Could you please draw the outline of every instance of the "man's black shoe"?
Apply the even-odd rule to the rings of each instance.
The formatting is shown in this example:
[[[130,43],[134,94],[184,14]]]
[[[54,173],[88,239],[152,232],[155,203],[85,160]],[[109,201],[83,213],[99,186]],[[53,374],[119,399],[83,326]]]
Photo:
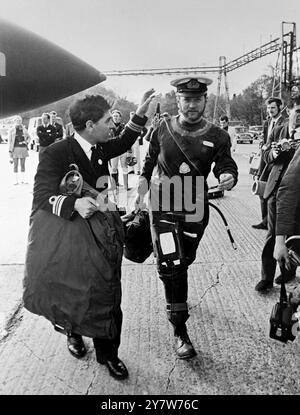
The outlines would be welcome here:
[[[187,333],[179,335],[175,335],[175,349],[177,356],[181,359],[188,359],[193,357],[197,354],[193,346]]]
[[[111,360],[98,360],[99,363],[102,364],[106,365],[108,369],[111,376],[118,380],[122,380],[127,378],[128,376],[128,371],[124,363],[123,363],[118,357]]]
[[[273,282],[272,282],[265,280],[260,280],[256,286],[255,285],[255,290],[259,292],[266,292],[271,289],[273,288]]]
[[[81,336],[77,334],[73,333],[72,334],[67,336],[67,346],[69,351],[74,357],[78,358],[82,358],[86,353],[86,349],[83,341]]]
[[[267,225],[265,225],[262,221],[261,223],[254,225],[252,225],[252,228],[257,229],[263,229],[267,230],[268,229]]]
[[[293,275],[286,275],[284,279],[284,282],[287,283],[293,280],[296,276],[295,274]],[[280,274],[279,276],[275,278],[275,283],[277,284],[281,284],[282,280],[282,275]]]

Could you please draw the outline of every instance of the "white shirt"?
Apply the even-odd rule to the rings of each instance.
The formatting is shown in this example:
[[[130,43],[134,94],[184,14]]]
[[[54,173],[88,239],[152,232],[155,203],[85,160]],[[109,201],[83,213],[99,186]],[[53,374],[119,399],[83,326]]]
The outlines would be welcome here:
[[[299,140],[300,138],[300,127],[298,127],[295,129],[295,133],[294,138],[295,140]],[[291,130],[289,127],[289,133],[290,137],[291,135],[294,130]]]
[[[96,146],[90,144],[87,140],[82,137],[81,137],[75,130],[74,137],[81,147],[85,153],[89,160],[91,160],[92,151],[91,148]]]

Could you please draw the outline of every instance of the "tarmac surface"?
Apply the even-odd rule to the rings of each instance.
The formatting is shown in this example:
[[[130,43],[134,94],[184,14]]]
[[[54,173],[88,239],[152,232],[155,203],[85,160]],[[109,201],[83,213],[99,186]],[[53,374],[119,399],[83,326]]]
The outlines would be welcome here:
[[[0,145],[1,186],[0,215],[1,236],[0,243],[0,395],[266,395],[300,395],[300,344],[298,336],[293,343],[284,344],[269,338],[269,317],[273,306],[279,298],[280,287],[275,285],[269,295],[261,295],[253,290],[260,277],[260,258],[266,231],[252,229],[251,225],[260,221],[259,199],[251,194],[252,177],[248,173],[250,152],[257,150],[257,142],[251,145],[239,144],[234,155],[240,173],[238,185],[223,198],[211,201],[221,209],[227,220],[238,249],[234,252],[220,217],[214,210],[210,209],[210,222],[198,249],[196,260],[189,270],[189,311],[188,330],[197,353],[196,357],[186,361],[177,359],[174,352],[172,329],[166,318],[163,286],[157,275],[152,255],[144,264],[136,264],[124,259],[122,278],[122,307],[124,315],[121,346],[118,354],[128,367],[129,378],[121,382],[110,377],[106,368],[97,363],[91,338],[84,338],[88,351],[87,355],[81,360],[73,358],[67,350],[65,336],[53,330],[50,322],[25,310],[22,305],[22,284],[28,227],[28,219],[31,207],[33,179],[37,164],[37,153],[31,151],[27,164],[27,174],[30,184],[13,186],[12,166],[8,163],[8,149],[6,144]],[[289,292],[300,282],[298,269],[296,280],[286,285]],[[137,176],[130,174],[130,185],[136,184]],[[130,194],[131,202],[135,193],[133,189]],[[215,179],[209,178],[210,184],[215,184]]]

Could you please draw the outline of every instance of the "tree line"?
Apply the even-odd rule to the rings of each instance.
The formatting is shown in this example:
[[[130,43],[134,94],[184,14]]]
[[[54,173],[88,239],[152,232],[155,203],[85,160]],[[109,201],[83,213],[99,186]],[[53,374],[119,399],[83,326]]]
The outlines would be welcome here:
[[[273,81],[273,77],[264,74],[252,83],[238,95],[234,94],[230,100],[231,117],[231,121],[235,121],[245,125],[261,125],[266,116],[266,107],[265,102],[266,98],[272,95]],[[123,114],[123,118],[125,122],[129,119],[130,112],[136,110],[137,105],[126,98],[118,96],[113,90],[108,89],[101,85],[96,86],[64,99],[24,113],[22,115],[24,124],[27,125],[30,118],[40,115],[44,112],[56,111],[58,115],[62,118],[64,125],[70,121],[68,112],[68,108],[75,99],[90,93],[98,93],[102,95],[111,103],[113,108],[118,108]],[[172,115],[177,114],[176,94],[173,90],[160,97],[161,112],[166,112]],[[208,95],[208,100],[205,113],[206,118],[212,121],[213,119],[216,99],[216,95],[212,93]],[[220,116],[226,114],[226,103],[225,96],[221,95],[218,100],[219,104],[217,109],[216,120],[217,124]],[[152,105],[152,113],[150,116],[154,113],[154,105]]]

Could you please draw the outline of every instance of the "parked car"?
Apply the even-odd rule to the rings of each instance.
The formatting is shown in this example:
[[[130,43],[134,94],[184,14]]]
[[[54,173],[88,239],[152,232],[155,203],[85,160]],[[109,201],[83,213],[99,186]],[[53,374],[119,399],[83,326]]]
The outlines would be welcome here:
[[[8,143],[8,140],[9,128],[5,127],[0,127],[0,144],[4,143]]]
[[[260,139],[263,133],[263,126],[261,125],[251,125],[253,126],[249,126],[249,132],[252,136],[254,140],[256,139]]]
[[[235,126],[231,128],[234,128],[235,130],[237,143],[244,143],[246,142],[252,144],[253,142],[253,138],[249,132],[246,127],[240,126]]]

